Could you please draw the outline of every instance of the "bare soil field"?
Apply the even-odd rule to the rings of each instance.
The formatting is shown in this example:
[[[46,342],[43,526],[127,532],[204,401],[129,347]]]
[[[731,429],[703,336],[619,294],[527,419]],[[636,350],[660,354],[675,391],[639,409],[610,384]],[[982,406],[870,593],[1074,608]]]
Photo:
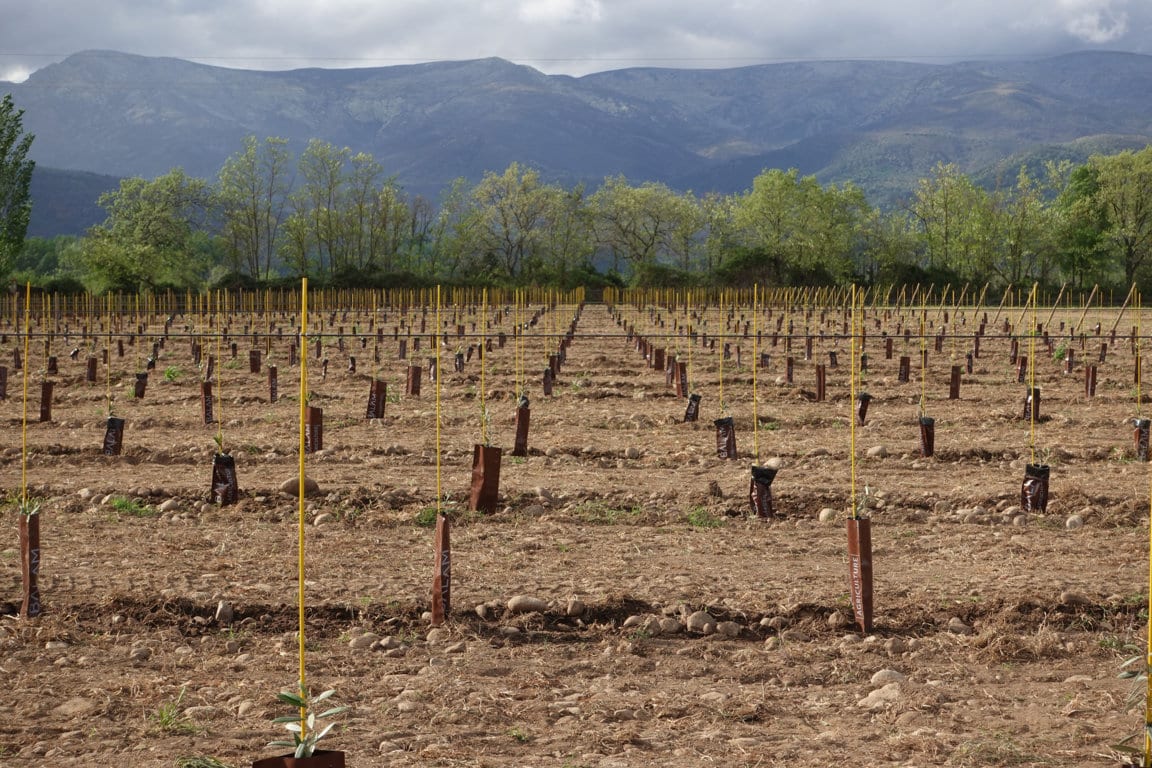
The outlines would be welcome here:
[[[545,311],[525,336],[523,352],[531,414],[528,457],[511,457],[518,369],[512,315],[490,308],[489,338],[505,331],[508,343],[487,354],[483,383],[477,355],[453,371],[453,353],[479,341],[466,313],[440,350],[441,394],[425,375],[419,398],[404,394],[407,364],[428,359],[428,337],[394,330],[399,313],[379,313],[379,365],[365,317],[330,316],[321,343],[327,374],[309,344],[309,404],[324,409],[323,449],[307,456],[307,474],[320,488],[305,500],[307,682],[350,707],[325,743],[346,752],[350,766],[826,766],[1075,766],[1116,764],[1107,747],[1140,728],[1141,712],[1125,710],[1131,683],[1117,678],[1122,659],[1142,653],[1147,616],[1149,471],[1135,456],[1132,419],[1138,415],[1130,311],[1111,340],[1116,311],[1089,311],[1085,339],[1056,330],[1077,322],[1079,308],[1059,309],[1051,322],[1053,348],[1021,335],[1018,352],[1034,356],[1041,418],[1030,423],[1002,321],[1018,322],[1019,308],[990,319],[957,399],[948,399],[951,365],[965,365],[982,312],[927,310],[928,366],[922,386],[918,314],[868,310],[863,387],[873,396],[865,422],[856,428],[858,489],[868,489],[875,563],[875,628],[867,635],[854,628],[848,593],[845,519],[849,506],[851,397],[843,311],[792,312],[794,383],[784,382],[787,319],[772,345],[779,309],[756,319],[768,367],[752,370],[754,333],[713,307],[693,325],[718,340],[713,348],[682,333],[685,313],[591,305]],[[269,720],[286,712],[274,696],[296,684],[297,500],[279,490],[298,475],[299,366],[288,364],[293,320],[285,314],[252,322],[284,331],[255,342],[279,368],[279,399],[271,403],[266,372],[251,373],[239,316],[227,341],[204,340],[203,355],[215,354],[223,443],[235,458],[241,498],[231,506],[208,502],[216,425],[205,425],[190,335],[204,326],[176,315],[142,399],[132,397],[133,382],[164,321],[154,318],[142,336],[112,335],[109,371],[100,359],[95,384],[85,381],[89,338],[59,339],[51,422],[37,422],[44,341],[32,340],[27,472],[30,493],[42,500],[41,617],[20,619],[21,567],[16,510],[5,508],[0,546],[0,766],[172,766],[180,756],[213,756],[236,767],[285,750],[265,746],[287,734]],[[438,408],[443,507],[453,521],[451,613],[442,628],[430,628]],[[21,479],[21,374],[10,363],[20,340],[9,324],[0,355],[9,367],[0,478],[4,492],[18,497]],[[498,509],[490,515],[467,511],[473,445],[482,440],[481,394],[490,417],[489,441],[504,448]],[[686,401],[640,355],[627,327],[689,363],[690,389],[702,396],[699,422],[683,423]],[[749,516],[750,465],[777,465],[772,521]],[[1045,514],[1020,509],[1025,463],[1051,465],[1050,499]],[[541,391],[546,355],[579,316],[551,397]],[[121,456],[102,454],[109,395],[126,428]],[[713,418],[734,417],[739,458],[719,459]],[[935,456],[920,457],[917,415],[923,387],[925,413],[936,419]],[[389,384],[384,418],[364,418],[372,373]],[[816,401],[815,367],[832,352],[825,401]],[[1099,364],[1095,397],[1085,394],[1085,362]],[[420,337],[421,349],[399,359],[399,342]],[[910,381],[898,382],[899,356],[912,357]],[[534,611],[509,609],[516,598],[536,598]],[[805,325],[814,337],[811,361],[804,357]],[[897,338],[889,360],[881,333]],[[1057,356],[1074,351],[1071,373]]]

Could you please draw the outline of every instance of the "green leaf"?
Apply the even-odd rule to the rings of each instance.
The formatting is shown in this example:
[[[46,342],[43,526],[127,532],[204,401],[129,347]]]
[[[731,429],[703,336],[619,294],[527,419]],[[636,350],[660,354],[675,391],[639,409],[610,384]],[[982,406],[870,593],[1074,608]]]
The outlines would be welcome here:
[[[323,718],[335,715],[344,712],[350,708],[346,705],[329,709],[322,713],[316,716],[319,718]]]
[[[297,715],[289,715],[277,717],[272,720],[273,723],[296,723],[300,722],[301,718]]]
[[[312,735],[312,739],[313,743],[317,742],[325,736],[335,725],[335,723],[331,723],[326,726],[320,731]]]
[[[313,704],[317,703],[326,699],[330,697],[335,694],[335,689],[330,689],[323,692],[313,699]]]
[[[292,705],[298,708],[305,708],[307,704],[306,700],[297,695],[286,692],[281,692],[277,694],[278,700]]]

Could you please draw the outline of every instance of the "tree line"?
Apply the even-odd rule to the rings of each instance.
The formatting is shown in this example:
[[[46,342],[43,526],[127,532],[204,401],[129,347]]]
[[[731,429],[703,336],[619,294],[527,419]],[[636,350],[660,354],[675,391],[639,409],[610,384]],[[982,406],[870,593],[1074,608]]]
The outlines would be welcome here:
[[[881,212],[854,184],[822,184],[793,170],[764,169],[740,195],[681,193],[657,182],[631,183],[623,176],[609,177],[594,191],[545,181],[538,170],[515,163],[474,183],[457,178],[437,203],[410,193],[369,154],[314,140],[296,157],[284,139],[249,137],[212,180],[193,178],[177,168],[155,179],[129,178],[98,200],[108,217],[82,237],[13,242],[12,227],[0,228],[0,274],[50,287],[98,292],[269,285],[306,275],[319,284],[387,287],[425,284],[683,286],[739,285],[754,281],[777,285],[990,283],[993,289],[1030,283],[1112,287],[1152,281],[1152,148],[1092,157],[1083,165],[1049,162],[986,190],[951,164],[939,163],[897,207]],[[6,99],[0,129],[0,190],[22,183],[8,167],[21,139],[18,114]]]

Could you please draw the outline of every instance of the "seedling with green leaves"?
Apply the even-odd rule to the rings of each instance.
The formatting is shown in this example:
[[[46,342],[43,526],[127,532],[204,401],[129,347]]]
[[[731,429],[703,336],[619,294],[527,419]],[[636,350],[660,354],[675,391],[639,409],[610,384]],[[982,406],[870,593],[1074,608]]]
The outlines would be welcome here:
[[[338,714],[347,710],[347,706],[333,707],[322,712],[316,713],[317,705],[334,695],[335,689],[326,690],[313,698],[305,685],[300,685],[298,693],[281,692],[276,695],[278,700],[293,707],[298,710],[297,714],[278,717],[273,720],[274,723],[282,723],[293,735],[293,741],[273,741],[268,746],[289,747],[294,748],[294,757],[298,759],[312,757],[319,741],[329,733],[336,723],[329,723],[321,728],[317,726],[318,721]]]

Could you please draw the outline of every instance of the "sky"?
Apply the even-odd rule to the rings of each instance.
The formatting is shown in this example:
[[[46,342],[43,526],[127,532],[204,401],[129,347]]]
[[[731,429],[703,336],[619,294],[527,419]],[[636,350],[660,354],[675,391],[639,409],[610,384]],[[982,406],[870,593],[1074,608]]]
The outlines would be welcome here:
[[[36,70],[82,50],[101,49],[151,56],[169,56],[219,66],[265,70],[386,66],[496,56],[552,74],[579,74],[632,67],[716,68],[805,59],[890,59],[932,62],[1035,57],[1084,50],[1116,50],[1152,54],[1152,0],[739,0],[328,0],[321,2],[275,0],[0,0],[0,80],[20,81]]]

